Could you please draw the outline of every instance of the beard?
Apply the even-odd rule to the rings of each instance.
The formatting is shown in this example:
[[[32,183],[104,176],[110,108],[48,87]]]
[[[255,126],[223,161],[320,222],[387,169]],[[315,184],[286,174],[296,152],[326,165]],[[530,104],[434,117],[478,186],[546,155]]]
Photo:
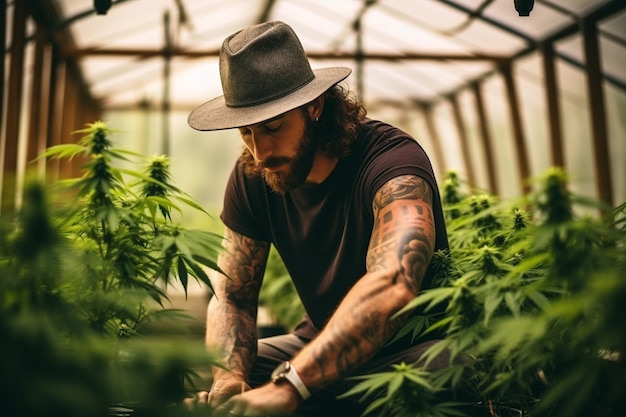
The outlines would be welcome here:
[[[247,163],[248,167],[246,172],[250,174],[261,175],[269,187],[275,192],[280,194],[284,194],[298,187],[304,183],[312,168],[315,154],[317,150],[317,144],[313,134],[313,121],[305,114],[305,129],[300,139],[300,143],[294,157],[271,157],[262,162],[254,162],[254,166],[250,166],[250,158],[254,158],[247,149],[242,157]],[[271,172],[264,169],[286,165],[286,171]]]

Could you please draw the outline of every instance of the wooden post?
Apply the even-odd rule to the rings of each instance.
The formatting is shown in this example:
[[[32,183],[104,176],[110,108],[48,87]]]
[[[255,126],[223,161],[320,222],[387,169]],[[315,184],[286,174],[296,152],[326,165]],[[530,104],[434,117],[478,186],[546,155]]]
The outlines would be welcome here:
[[[18,164],[18,157],[20,126],[20,114],[22,103],[25,40],[26,20],[27,16],[24,1],[15,1],[13,9],[13,22],[10,53],[9,80],[8,95],[6,109],[6,124],[3,160],[2,189],[0,196],[0,211],[4,214],[12,214],[16,206],[16,183]]]
[[[493,152],[491,135],[490,133],[483,99],[479,84],[477,82],[472,84],[472,89],[474,96],[483,146],[485,154],[485,163],[487,168],[490,191],[495,195],[499,194],[497,178],[495,171],[495,166],[497,161],[494,157]]]
[[[44,78],[45,44],[45,36],[43,31],[39,25],[36,27],[35,40],[33,74],[33,79],[31,88],[30,103],[30,113],[26,154],[26,160],[27,164],[31,163],[39,154],[43,149],[46,143],[41,140],[43,137],[41,128],[42,122],[46,120],[46,112],[44,100],[41,99],[44,97]]]
[[[4,128],[3,124],[4,106],[4,98],[5,90],[4,92],[5,82],[4,84],[5,76],[5,60],[3,55],[3,59],[0,60],[0,79],[3,82],[0,82],[0,137],[2,136],[3,128]],[[1,27],[5,28],[9,26],[6,12],[7,4],[6,0],[0,0],[0,22],[4,25]],[[0,45],[6,45],[6,30],[0,30]],[[2,177],[0,173],[0,193],[2,187],[1,185]]]
[[[596,23],[591,21],[583,21],[582,28],[585,58],[587,65],[587,86],[591,116],[593,148],[594,152],[597,190],[600,200],[612,206],[613,202],[613,195],[609,153],[606,112],[603,85],[603,77],[600,59],[600,48]]]
[[[551,158],[552,165],[559,167],[565,167],[564,155],[562,141],[562,135],[560,109],[558,97],[558,85],[554,62],[555,58],[554,50],[551,43],[547,43],[542,46],[544,70],[546,99],[549,118],[548,122],[550,130]]]
[[[473,166],[469,151],[468,137],[467,135],[465,122],[457,100],[456,95],[451,95],[449,98],[452,106],[455,122],[459,136],[460,145],[465,167],[466,167],[467,180],[471,186],[476,186],[476,181]]]
[[[517,159],[520,180],[522,184],[522,194],[531,191],[527,181],[530,175],[529,164],[525,141],[517,92],[516,86],[513,78],[511,64],[508,63],[501,66],[501,72],[504,78],[506,88],[507,98],[512,125],[513,136]]]
[[[437,174],[442,180],[445,176],[446,172],[445,161],[444,156],[442,152],[440,136],[433,119],[432,107],[428,105],[423,105],[422,109],[426,122],[428,131],[432,141],[434,157],[435,161],[436,161],[438,170]]]
[[[61,93],[63,90],[63,84],[65,77],[65,63],[59,59],[59,52],[57,48],[53,47],[50,69],[49,100],[49,114],[48,118],[46,147],[50,147],[61,143],[61,122],[63,103],[63,96]],[[47,162],[47,168],[46,175],[53,181],[59,178],[60,164],[58,159],[49,159]]]

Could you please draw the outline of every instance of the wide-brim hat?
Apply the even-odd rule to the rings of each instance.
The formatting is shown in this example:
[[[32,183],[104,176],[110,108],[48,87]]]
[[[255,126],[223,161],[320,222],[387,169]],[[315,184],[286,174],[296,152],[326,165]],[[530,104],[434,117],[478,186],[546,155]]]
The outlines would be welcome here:
[[[219,66],[223,95],[200,105],[189,114],[188,123],[192,128],[203,131],[227,129],[251,125],[267,120],[312,101],[333,86],[349,76],[351,69],[344,67],[336,67],[312,69],[299,39],[291,27],[284,23],[275,21],[251,26],[237,32],[224,40],[219,57]]]

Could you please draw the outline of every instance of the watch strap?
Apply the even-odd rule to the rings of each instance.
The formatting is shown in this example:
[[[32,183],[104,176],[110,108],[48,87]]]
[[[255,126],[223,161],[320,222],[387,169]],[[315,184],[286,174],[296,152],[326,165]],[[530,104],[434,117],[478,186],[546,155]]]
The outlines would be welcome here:
[[[284,374],[285,379],[289,381],[296,389],[299,393],[303,400],[305,400],[311,397],[311,393],[301,379],[295,368],[292,364],[289,364],[289,369]]]

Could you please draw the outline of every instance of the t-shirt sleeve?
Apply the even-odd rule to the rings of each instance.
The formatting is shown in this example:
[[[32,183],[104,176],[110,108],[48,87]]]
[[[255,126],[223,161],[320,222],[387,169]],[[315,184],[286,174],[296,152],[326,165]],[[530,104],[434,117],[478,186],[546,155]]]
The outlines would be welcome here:
[[[365,184],[368,184],[367,191],[365,197],[367,199],[366,203],[370,205],[376,193],[380,187],[393,178],[404,175],[415,175],[424,178],[429,184],[435,193],[437,192],[437,185],[429,158],[421,146],[416,140],[400,131],[398,135],[390,135],[380,142],[380,146],[376,151],[376,156],[368,160],[368,165],[365,170]]]
[[[261,226],[263,224],[262,217],[264,216],[263,203],[259,196],[255,197],[260,201],[254,201],[255,196],[249,192],[254,188],[249,186],[250,179],[246,178],[241,169],[236,165],[231,172],[226,187],[224,197],[223,208],[219,217],[225,225],[232,230],[240,234],[257,240],[268,241],[268,236]]]

